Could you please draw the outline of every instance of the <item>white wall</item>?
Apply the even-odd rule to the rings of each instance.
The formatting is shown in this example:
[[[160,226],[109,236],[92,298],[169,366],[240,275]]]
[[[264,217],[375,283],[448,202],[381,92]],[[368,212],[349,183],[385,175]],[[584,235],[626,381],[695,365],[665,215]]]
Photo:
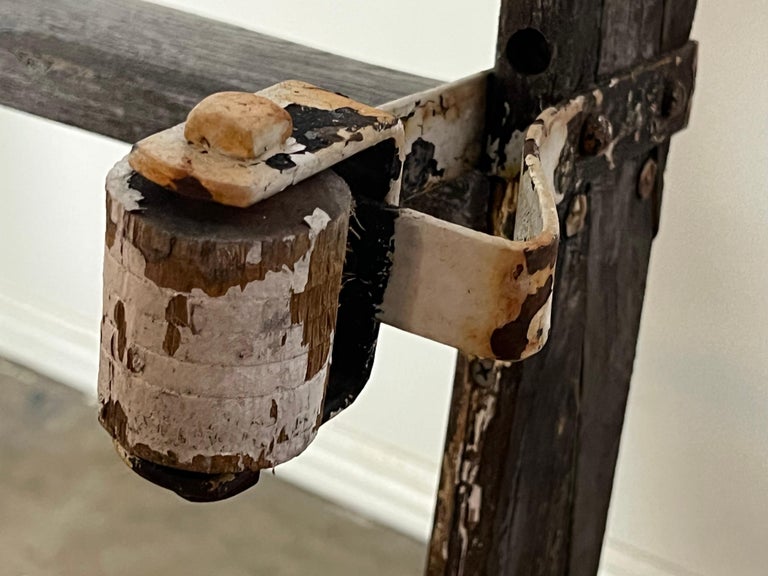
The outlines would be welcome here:
[[[701,4],[692,35],[702,42],[693,117],[688,131],[675,137],[668,172],[661,231],[654,248],[646,304],[603,565],[605,576],[763,575],[768,560],[768,385],[768,308],[762,298],[768,291],[768,230],[768,197],[767,12],[764,0],[738,0],[725,10],[712,3]],[[100,307],[100,265],[103,230],[103,179],[110,165],[127,152],[127,145],[0,108],[0,352],[92,393],[95,383]],[[450,392],[453,350],[406,334],[384,330],[373,381],[353,408],[323,428],[317,441],[300,458],[277,469],[279,474],[421,538],[428,533]],[[383,5],[352,0],[306,0],[302,2],[247,2],[243,0],[176,0],[170,4],[358,58],[438,78],[452,79],[492,65],[497,7],[496,1],[387,0],[386,16],[400,23],[394,38],[391,27],[371,28],[370,19]]]

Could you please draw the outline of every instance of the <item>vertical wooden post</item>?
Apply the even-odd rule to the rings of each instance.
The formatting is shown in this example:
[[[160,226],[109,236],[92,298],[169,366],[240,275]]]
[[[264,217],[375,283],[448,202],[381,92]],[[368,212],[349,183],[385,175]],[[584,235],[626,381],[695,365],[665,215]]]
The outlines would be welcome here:
[[[563,224],[571,211],[587,209],[583,228],[562,230],[550,341],[540,354],[520,364],[508,366],[459,356],[427,570],[427,575],[506,575],[589,576],[597,572],[634,355],[651,245],[656,230],[667,142],[642,157],[632,158],[598,174],[579,174],[558,209]],[[489,133],[503,144],[532,121],[540,110],[623,70],[683,45],[688,38],[696,0],[676,3],[652,0],[629,3],[619,0],[502,0],[495,80],[489,104]],[[656,163],[655,184],[639,189],[642,174],[654,176],[648,163]]]

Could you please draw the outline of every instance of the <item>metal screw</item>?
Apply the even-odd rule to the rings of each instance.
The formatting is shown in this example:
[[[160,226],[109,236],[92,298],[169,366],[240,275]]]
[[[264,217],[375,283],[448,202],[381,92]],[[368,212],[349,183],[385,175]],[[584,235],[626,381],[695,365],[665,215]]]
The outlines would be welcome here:
[[[661,114],[663,118],[668,118],[676,116],[683,112],[687,103],[687,92],[685,86],[678,80],[669,82],[665,86],[661,106]]]
[[[606,116],[602,115],[597,116],[591,115],[584,122],[581,135],[580,144],[580,151],[582,155],[589,156],[595,156],[601,153],[608,145],[612,138],[612,125]]]
[[[639,177],[638,186],[638,194],[642,199],[646,200],[653,195],[656,185],[658,168],[655,159],[649,158],[642,167]]]
[[[484,388],[489,388],[493,386],[495,382],[495,378],[496,374],[493,369],[495,364],[494,360],[482,359],[473,359],[470,363],[469,367],[471,376],[474,383]]]
[[[571,237],[581,232],[585,225],[587,210],[587,196],[584,194],[577,194],[572,200],[569,208],[569,212],[566,218],[565,224],[566,236]]]

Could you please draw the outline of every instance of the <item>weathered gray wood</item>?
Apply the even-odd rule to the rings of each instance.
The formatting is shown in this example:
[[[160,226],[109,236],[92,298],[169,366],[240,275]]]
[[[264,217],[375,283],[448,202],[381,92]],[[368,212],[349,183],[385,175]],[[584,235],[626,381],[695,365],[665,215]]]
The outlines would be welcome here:
[[[540,354],[519,365],[505,367],[459,357],[428,569],[429,575],[462,574],[589,576],[597,571],[636,342],[651,243],[657,225],[661,175],[649,197],[639,195],[638,178],[647,159],[655,158],[662,169],[666,155],[666,142],[638,157],[623,155],[613,171],[578,162],[559,209],[563,224],[576,195],[586,197],[587,215],[582,230],[571,235],[562,230],[550,341]],[[573,6],[571,2],[503,1],[497,64],[499,100],[492,104],[491,118],[507,119],[490,125],[491,136],[503,139],[533,120],[538,108],[632,65],[681,45],[688,36],[669,29],[690,26],[694,4],[673,8],[658,0],[629,4],[611,0]],[[508,36],[529,25],[543,31],[549,40],[554,58],[546,72],[530,78],[507,64],[505,50]],[[588,28],[569,26],[574,13],[583,16]],[[678,39],[680,44],[662,42],[662,36]],[[511,112],[504,113],[504,101],[509,103]],[[667,23],[672,13],[676,24]]]
[[[377,105],[434,86],[438,82],[345,58],[186,13],[135,0],[24,0],[0,0],[0,104],[130,142],[181,122],[194,104],[213,92],[228,90],[255,91],[287,79],[299,79],[345,94],[361,102]]]

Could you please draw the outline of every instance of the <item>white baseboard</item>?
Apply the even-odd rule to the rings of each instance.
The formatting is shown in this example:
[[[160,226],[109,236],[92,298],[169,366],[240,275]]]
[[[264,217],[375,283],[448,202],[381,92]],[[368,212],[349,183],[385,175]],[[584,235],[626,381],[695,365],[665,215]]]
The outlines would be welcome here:
[[[437,466],[420,460],[398,449],[366,436],[364,432],[344,427],[343,414],[335,420],[324,425],[313,443],[297,458],[276,468],[276,475],[374,521],[426,543],[430,535],[439,472]]]
[[[436,487],[437,467],[369,437],[363,432],[343,426],[343,416],[325,425],[309,448],[297,458],[275,469],[276,475],[310,492],[317,494],[376,522],[423,541],[429,537]],[[98,334],[95,326],[93,332],[0,294],[0,356],[75,388],[95,398],[98,365]]]
[[[608,536],[603,549],[599,572],[599,576],[704,576],[698,572],[694,572],[679,564],[621,540]]]
[[[14,362],[24,365],[41,374],[80,390],[95,397],[98,366],[98,325],[94,326],[92,331],[45,312],[37,308],[15,300],[0,292],[0,355]]]

